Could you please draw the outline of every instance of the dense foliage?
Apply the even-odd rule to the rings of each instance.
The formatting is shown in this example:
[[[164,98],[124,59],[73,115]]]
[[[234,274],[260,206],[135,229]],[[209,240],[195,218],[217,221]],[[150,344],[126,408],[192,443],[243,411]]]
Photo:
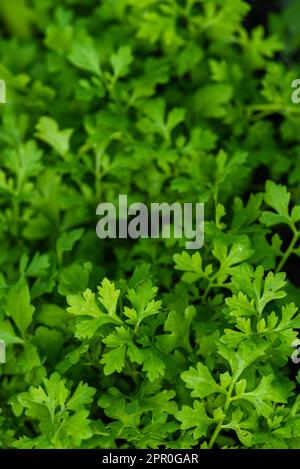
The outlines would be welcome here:
[[[271,13],[264,28],[250,13],[250,3],[241,0],[41,0],[0,2],[2,29],[0,45],[0,77],[7,83],[7,104],[1,105],[0,150],[0,339],[6,343],[6,363],[0,365],[0,440],[2,448],[247,448],[300,448],[300,408],[298,367],[291,362],[292,344],[300,327],[299,303],[300,207],[300,105],[291,103],[292,81],[300,76],[296,59],[300,44],[299,1],[289,2],[282,11]],[[186,251],[182,239],[99,240],[96,236],[96,207],[100,201],[116,202],[120,194],[128,194],[129,202],[205,202],[205,245],[198,251]]]

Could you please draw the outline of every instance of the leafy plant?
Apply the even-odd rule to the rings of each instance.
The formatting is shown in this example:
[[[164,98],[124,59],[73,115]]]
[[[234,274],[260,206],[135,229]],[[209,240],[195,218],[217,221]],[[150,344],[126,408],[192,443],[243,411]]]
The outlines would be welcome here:
[[[17,10],[13,2],[0,2],[0,78],[6,81],[7,103],[0,105],[1,122],[0,135],[0,339],[6,344],[6,363],[0,363],[0,447],[8,448],[300,448],[300,373],[291,358],[300,323],[299,307],[300,207],[300,140],[299,107],[291,101],[291,84],[300,72],[296,58],[299,47],[298,1],[291,1],[278,12],[270,11],[264,27],[246,0],[122,0],[46,2],[19,0]],[[185,239],[98,239],[96,235],[96,206],[101,202],[117,202],[119,194],[128,194],[128,202],[205,202],[205,241],[202,250],[185,250]]]

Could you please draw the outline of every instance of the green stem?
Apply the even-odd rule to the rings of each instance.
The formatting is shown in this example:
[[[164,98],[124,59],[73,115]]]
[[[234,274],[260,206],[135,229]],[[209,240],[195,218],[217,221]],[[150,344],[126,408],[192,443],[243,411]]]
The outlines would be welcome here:
[[[234,387],[235,384],[239,376],[239,374],[234,377],[228,390],[224,407],[223,411],[224,415],[223,419],[219,422],[215,429],[213,434],[209,442],[208,447],[210,449],[212,448],[222,428],[223,423],[227,415],[226,415],[229,408],[231,402],[231,398]]]
[[[282,257],[275,271],[275,273],[276,273],[280,272],[285,264],[292,253],[295,246],[300,236],[300,232],[297,232],[296,228],[292,226],[293,234],[294,232],[293,237],[290,243],[288,248]]]
[[[217,277],[219,273],[220,268],[210,279],[208,279],[209,282],[204,292],[202,299],[203,303],[205,301],[209,293],[214,286],[217,286],[214,283],[214,281]]]
[[[208,286],[207,287],[202,297],[203,302],[205,301],[209,293],[212,288],[213,284],[212,280],[209,280]]]
[[[13,233],[17,238],[19,234],[20,218],[20,208],[19,199],[17,195],[13,200],[13,215],[14,219],[13,222]]]
[[[98,148],[96,152],[95,165],[95,187],[96,199],[99,203],[101,196],[101,159],[103,155],[104,151],[103,147],[99,149]]]

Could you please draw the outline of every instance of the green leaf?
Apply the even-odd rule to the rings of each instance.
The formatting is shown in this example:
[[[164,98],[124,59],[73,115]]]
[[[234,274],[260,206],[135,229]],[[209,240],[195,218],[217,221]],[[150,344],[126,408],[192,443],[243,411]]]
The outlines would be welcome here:
[[[286,187],[280,184],[277,184],[272,181],[267,181],[266,186],[266,190],[264,198],[266,203],[278,213],[267,211],[262,212],[261,219],[260,217],[261,222],[267,225],[267,226],[271,226],[282,223],[290,224],[289,207],[291,194],[287,191]]]
[[[154,381],[162,376],[164,376],[166,367],[164,363],[157,352],[152,348],[141,349],[143,360],[143,366],[142,370],[147,373],[145,374],[150,381]]]
[[[257,313],[254,303],[254,300],[249,301],[246,295],[239,291],[238,295],[234,295],[230,298],[225,299],[227,305],[228,305],[230,310],[230,314],[237,317],[240,316],[255,316]]]
[[[110,334],[102,340],[106,345],[107,347],[112,348],[112,350],[105,352],[100,362],[105,365],[104,368],[104,374],[109,375],[116,371],[120,373],[125,365],[125,359],[127,347],[131,343],[132,338],[129,332],[123,327],[117,327],[115,331]]]
[[[204,86],[198,91],[195,97],[195,103],[196,111],[204,117],[209,118],[207,117],[217,118],[224,117],[226,112],[226,108],[225,106],[231,99],[233,93],[233,89],[231,85],[222,83],[223,84],[216,84]]]
[[[200,278],[204,277],[208,277],[212,270],[212,266],[210,265],[206,267],[205,271],[203,270],[202,265],[202,260],[201,256],[199,252],[197,252],[191,255],[188,252],[184,251],[180,254],[175,254],[174,257],[175,264],[175,269],[185,272],[182,278],[185,282],[189,283],[193,283]]]
[[[258,285],[256,289],[257,304],[258,312],[261,314],[267,304],[272,301],[286,297],[286,292],[282,289],[286,284],[285,273],[279,273],[274,275],[273,272],[269,272],[265,280],[262,294],[261,296],[260,287],[261,289],[259,278],[259,272],[257,269],[256,273],[255,284]]]
[[[234,397],[233,399],[243,399],[247,400],[252,403],[257,413],[262,416],[266,418],[270,416],[273,410],[273,403],[286,403],[289,391],[289,390],[284,389],[284,387],[274,383],[274,378],[273,374],[268,376],[263,376],[259,384],[256,389],[250,392],[243,393]]]
[[[84,39],[80,40],[75,40],[72,46],[71,52],[68,57],[69,61],[74,65],[79,68],[94,74],[101,77],[101,71],[99,59],[98,54],[92,39],[88,37]]]
[[[79,229],[75,229],[69,232],[66,232],[61,235],[58,239],[56,243],[56,247],[58,256],[61,260],[62,254],[63,252],[72,251],[76,242],[81,238],[84,232],[84,229],[80,228]]]
[[[121,345],[116,348],[111,350],[104,355],[101,361],[101,363],[106,366],[104,366],[104,371],[105,375],[109,375],[116,371],[116,372],[120,373],[124,367],[125,361],[126,347],[123,345]]]
[[[70,305],[66,310],[71,314],[81,316],[90,316],[96,318],[100,318],[103,314],[100,309],[96,302],[95,295],[90,289],[86,289],[81,295],[69,295],[67,298],[68,304]]]
[[[159,313],[161,306],[161,301],[153,300],[157,292],[157,288],[152,286],[152,282],[147,280],[140,285],[135,289],[129,289],[127,296],[131,303],[133,308],[137,314],[135,318],[132,317],[129,321],[135,323],[137,329],[143,320],[151,316]],[[131,314],[127,307],[125,311],[131,318]]]
[[[216,383],[209,370],[206,366],[199,362],[196,369],[190,366],[189,371],[182,372],[181,376],[182,380],[186,383],[186,387],[193,390],[191,394],[193,398],[194,397],[205,398],[211,394],[223,392],[221,387]]]
[[[107,278],[104,278],[104,279],[101,284],[102,285],[98,287],[99,299],[99,300],[104,307],[105,307],[107,311],[109,316],[116,318],[116,311],[118,299],[121,291],[116,289],[114,284],[110,282]]]
[[[158,342],[162,351],[167,354],[176,348],[182,347],[187,351],[191,351],[190,338],[190,327],[193,320],[196,314],[196,309],[192,306],[190,306],[184,310],[184,315],[174,310],[170,311],[170,312],[164,326],[164,331],[171,333],[167,334],[158,337]]]
[[[65,156],[69,152],[70,148],[70,139],[73,133],[73,129],[68,129],[60,130],[57,122],[53,119],[49,117],[43,116],[39,120],[36,126],[36,130],[35,136],[39,139],[48,144],[61,156]]]
[[[123,77],[127,75],[129,70],[129,66],[130,66],[133,60],[131,49],[129,46],[123,46],[118,49],[117,53],[112,55],[110,60],[113,70],[115,79],[116,78]]]
[[[214,421],[213,419],[207,416],[204,404],[198,401],[194,401],[194,405],[193,408],[186,405],[183,406],[181,410],[176,413],[175,416],[181,423],[181,430],[193,429],[193,436],[196,440],[206,435],[209,427]]]
[[[49,260],[49,256],[45,254],[46,255],[41,255],[41,254],[37,252],[34,256],[26,270],[26,275],[30,277],[37,277],[41,276],[42,272],[47,269],[50,265]]]
[[[247,368],[259,358],[265,355],[265,352],[268,347],[268,343],[264,341],[258,342],[252,341],[247,341],[240,344],[237,351],[226,346],[220,342],[218,344],[218,352],[230,365],[232,373],[237,380]]]
[[[30,303],[30,292],[28,286],[23,284],[24,285],[17,285],[11,288],[8,293],[6,303],[6,314],[11,317],[19,330],[23,338],[25,337],[28,328],[32,321],[33,313],[35,309]]]

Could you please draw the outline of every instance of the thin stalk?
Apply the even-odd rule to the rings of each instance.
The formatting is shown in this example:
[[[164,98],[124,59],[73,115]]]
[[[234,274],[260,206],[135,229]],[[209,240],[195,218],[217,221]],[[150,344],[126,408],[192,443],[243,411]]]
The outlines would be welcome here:
[[[276,273],[280,272],[290,256],[293,252],[295,245],[299,239],[300,235],[300,232],[297,232],[296,228],[292,226],[293,234],[294,232],[293,237],[288,247],[288,248],[282,257],[275,271],[275,273]]]
[[[226,398],[225,404],[223,409],[224,415],[223,419],[219,422],[215,429],[213,434],[209,442],[208,447],[210,449],[212,448],[222,428],[223,423],[227,415],[226,415],[229,408],[231,402],[232,394],[234,387],[235,384],[239,376],[240,375],[236,375],[233,379],[227,393]]]

